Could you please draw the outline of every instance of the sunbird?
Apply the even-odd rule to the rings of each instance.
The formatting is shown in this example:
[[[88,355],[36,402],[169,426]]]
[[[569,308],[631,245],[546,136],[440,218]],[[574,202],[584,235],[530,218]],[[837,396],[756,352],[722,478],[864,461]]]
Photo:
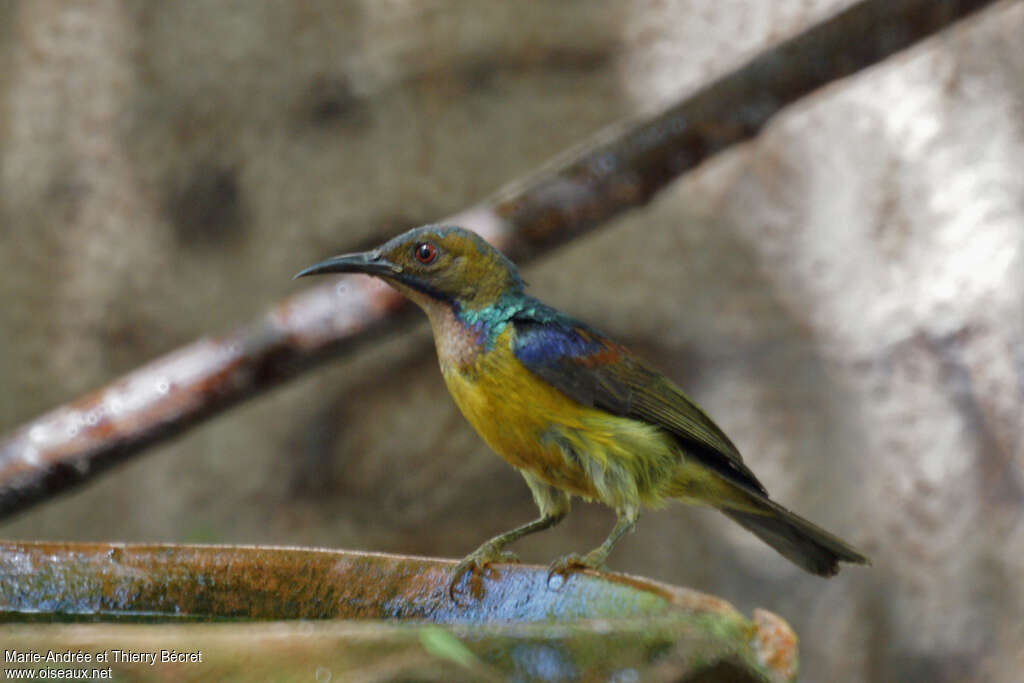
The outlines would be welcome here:
[[[584,555],[571,553],[552,562],[551,572],[563,573],[579,568],[602,568],[618,539],[635,528],[642,507],[659,508],[671,500],[716,507],[802,569],[824,577],[838,573],[840,561],[869,565],[867,557],[834,535],[772,501],[731,440],[678,386],[607,336],[526,294],[524,282],[513,262],[477,234],[461,227],[429,225],[409,230],[373,250],[336,256],[298,272],[297,277],[330,273],[361,273],[378,277],[420,306],[430,320],[442,376],[459,409],[488,445],[522,474],[540,512],[539,518],[491,538],[462,560],[452,575],[452,588],[467,571],[483,571],[491,562],[518,561],[506,546],[526,535],[553,527],[567,516],[573,496],[602,502],[616,511],[617,522],[602,544]]]

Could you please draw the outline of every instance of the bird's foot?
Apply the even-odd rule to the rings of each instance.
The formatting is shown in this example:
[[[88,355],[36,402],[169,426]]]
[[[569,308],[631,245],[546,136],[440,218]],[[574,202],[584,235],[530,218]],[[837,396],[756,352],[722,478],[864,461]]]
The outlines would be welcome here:
[[[449,587],[449,596],[456,602],[455,588],[467,572],[471,573],[470,586],[472,592],[477,594],[479,587],[473,584],[486,573],[489,565],[496,562],[503,563],[520,563],[519,558],[514,552],[507,550],[496,544],[488,541],[471,553],[458,563],[452,572]]]
[[[548,586],[562,587],[569,574],[575,571],[588,569],[599,570],[603,568],[608,555],[599,548],[584,555],[576,553],[571,553],[557,559],[549,565],[548,580]]]

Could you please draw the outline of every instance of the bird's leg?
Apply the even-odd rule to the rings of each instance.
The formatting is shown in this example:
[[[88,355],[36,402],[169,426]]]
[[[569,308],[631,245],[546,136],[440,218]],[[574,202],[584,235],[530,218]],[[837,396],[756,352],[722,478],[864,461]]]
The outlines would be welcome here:
[[[507,545],[528,534],[544,530],[558,523],[564,516],[547,515],[498,535],[488,540],[467,556],[457,566],[455,572],[456,579],[469,568],[482,569],[492,562],[519,562],[518,556],[513,552],[504,549]]]
[[[529,473],[521,471],[532,493],[541,514],[537,519],[491,538],[463,559],[454,569],[449,588],[450,595],[454,598],[454,587],[467,571],[483,570],[491,562],[519,562],[518,558],[513,552],[505,550],[506,546],[526,535],[547,529],[557,524],[568,514],[570,507],[570,498],[568,494],[551,486]]]
[[[639,515],[639,508],[631,506],[627,508],[617,510],[617,522],[605,541],[598,547],[584,555],[571,553],[556,560],[550,566],[549,576],[556,574],[564,574],[570,570],[579,568],[599,569],[603,567],[612,549],[622,536],[635,529]]]

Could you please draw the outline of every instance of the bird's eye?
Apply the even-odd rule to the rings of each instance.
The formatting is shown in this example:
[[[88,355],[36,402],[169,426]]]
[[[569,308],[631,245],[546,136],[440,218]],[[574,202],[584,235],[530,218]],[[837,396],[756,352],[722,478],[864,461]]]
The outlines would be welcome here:
[[[415,258],[423,264],[428,264],[434,261],[437,256],[437,248],[432,244],[428,242],[424,242],[416,245],[414,249]]]

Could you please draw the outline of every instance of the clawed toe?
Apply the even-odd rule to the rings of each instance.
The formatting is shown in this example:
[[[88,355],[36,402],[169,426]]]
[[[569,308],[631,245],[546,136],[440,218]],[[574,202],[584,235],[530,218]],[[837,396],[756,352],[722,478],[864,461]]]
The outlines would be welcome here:
[[[571,553],[555,560],[549,567],[548,579],[550,584],[552,578],[556,576],[566,577],[570,573],[581,570],[590,569],[598,570],[604,568],[605,557],[603,554],[592,552],[585,555],[581,555],[577,553]]]
[[[583,556],[577,553],[570,553],[553,561],[549,566],[549,575],[560,574],[565,574],[571,571],[580,569],[586,567]]]
[[[455,588],[466,573],[471,573],[471,582],[475,579],[478,573],[482,576],[489,570],[489,566],[493,563],[520,563],[519,558],[514,552],[497,548],[488,544],[485,544],[459,562],[452,572],[449,587],[449,597],[456,602]]]

